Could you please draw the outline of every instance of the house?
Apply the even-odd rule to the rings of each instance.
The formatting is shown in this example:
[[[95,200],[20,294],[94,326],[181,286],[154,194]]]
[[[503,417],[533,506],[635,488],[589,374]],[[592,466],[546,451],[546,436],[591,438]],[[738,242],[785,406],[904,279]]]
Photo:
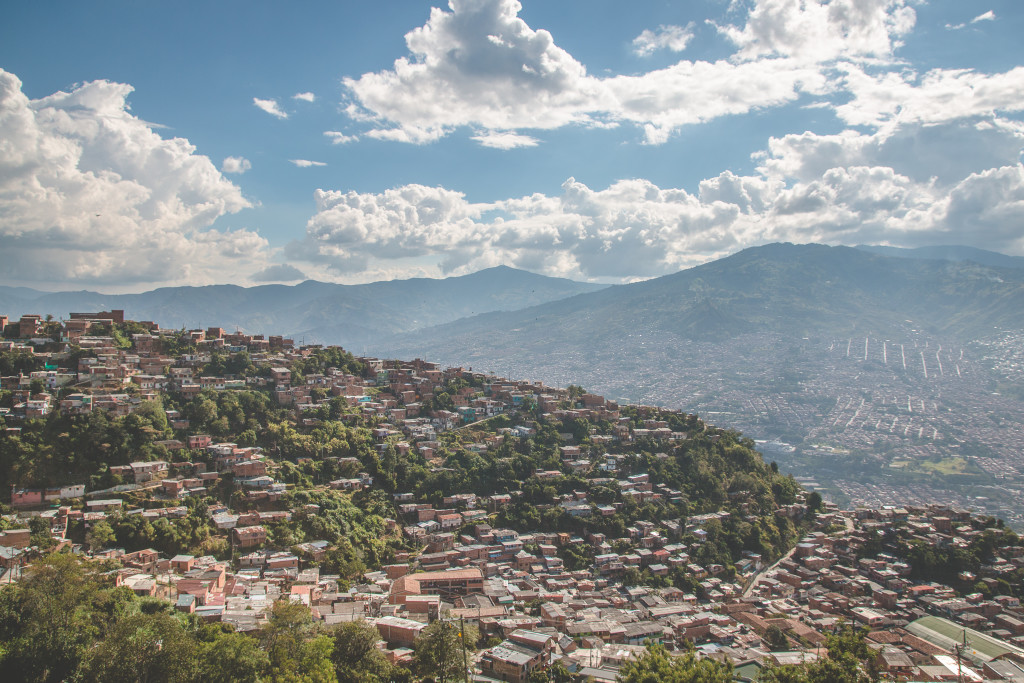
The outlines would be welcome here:
[[[381,637],[389,646],[412,647],[419,635],[427,627],[426,623],[393,616],[385,616],[376,620],[376,626]]]
[[[421,572],[400,577],[392,585],[389,600],[390,604],[405,604],[409,597],[423,595],[439,595],[446,600],[451,600],[458,596],[463,596],[483,592],[484,580],[482,571],[478,568],[466,568],[446,571]]]
[[[258,546],[264,543],[267,538],[267,531],[262,525],[254,525],[253,526],[237,527],[232,530],[232,543],[240,548],[248,548]]]
[[[479,663],[485,675],[512,683],[524,683],[528,680],[530,672],[542,665],[545,660],[545,654],[540,651],[533,651],[527,648],[519,648],[507,647],[504,643],[484,651]]]

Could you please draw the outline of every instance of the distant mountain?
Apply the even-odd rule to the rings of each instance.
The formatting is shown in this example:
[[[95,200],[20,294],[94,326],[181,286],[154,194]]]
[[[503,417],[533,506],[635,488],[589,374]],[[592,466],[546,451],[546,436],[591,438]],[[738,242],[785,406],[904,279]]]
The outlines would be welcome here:
[[[965,246],[942,246],[911,248],[902,248],[886,246],[860,245],[856,249],[891,257],[956,261],[972,261],[982,265],[1005,268],[1024,268],[1024,257],[1009,256],[996,252]]]
[[[510,311],[604,288],[605,286],[540,275],[502,266],[464,276],[441,279],[418,278],[357,285],[345,285],[308,281],[294,286],[268,285],[249,288],[231,285],[162,288],[140,294],[108,295],[88,291],[47,293],[25,288],[0,287],[0,311],[13,316],[35,313],[66,317],[70,312],[124,309],[129,319],[154,320],[165,326],[199,327],[212,325],[254,333],[283,333],[311,343],[338,343],[355,350],[395,335],[477,314],[498,311]]]
[[[1024,328],[1024,270],[983,266],[971,261],[930,260],[886,257],[855,248],[814,245],[773,244],[746,250],[717,261],[649,281],[612,287],[501,315],[487,314],[416,332],[415,338],[396,336],[379,351],[399,357],[415,348],[445,362],[487,362],[529,367],[530,359],[573,358],[598,360],[598,353],[628,356],[639,347],[725,340],[745,334],[770,333],[799,338],[814,334],[866,334],[897,339],[913,328],[949,338],[967,339],[994,328]]]

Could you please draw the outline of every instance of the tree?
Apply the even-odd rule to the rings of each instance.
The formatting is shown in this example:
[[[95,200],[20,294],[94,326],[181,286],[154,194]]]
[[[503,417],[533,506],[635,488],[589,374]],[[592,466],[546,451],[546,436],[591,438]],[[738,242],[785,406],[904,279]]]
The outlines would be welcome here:
[[[773,652],[784,651],[789,649],[789,642],[782,629],[775,625],[771,625],[766,630],[762,639],[766,647]]]
[[[218,634],[212,642],[200,644],[199,677],[204,683],[257,683],[265,677],[270,665],[269,655],[261,648],[257,640],[244,634],[232,632]]]
[[[807,497],[807,508],[809,513],[814,514],[820,511],[823,506],[823,500],[821,495],[816,491],[812,491]]]
[[[414,668],[417,673],[424,676],[432,676],[440,682],[465,680],[465,670],[464,663],[468,657],[470,648],[467,644],[475,643],[478,638],[475,627],[466,627],[465,632],[460,631],[460,624],[450,620],[437,620],[423,630],[415,643]]]
[[[733,683],[733,672],[731,664],[705,658],[697,658],[692,650],[680,656],[670,656],[663,646],[655,645],[649,647],[647,652],[639,659],[630,660],[620,671],[618,680],[624,683]]]
[[[331,657],[339,683],[370,683],[375,681],[388,680],[393,676],[393,668],[376,645],[381,639],[376,628],[362,620],[342,624],[329,633],[334,643],[333,653]]]
[[[90,549],[94,551],[107,547],[116,541],[116,534],[110,524],[106,520],[101,520],[93,525],[86,534],[86,541]]]
[[[868,683],[871,679],[861,668],[861,662],[869,658],[870,652],[864,639],[865,631],[856,630],[848,625],[841,625],[839,630],[825,639],[829,657],[802,666],[790,665],[771,667],[762,671],[758,681],[762,683]]]
[[[56,553],[43,558],[26,571],[26,576],[18,585],[6,587],[0,594],[0,641],[5,645],[0,651],[0,669],[9,680],[28,681],[61,681],[72,677],[82,657],[96,632],[97,624],[80,605],[94,596],[97,588],[94,573],[84,567],[77,557],[63,553]]]
[[[143,682],[156,681],[163,682],[195,680],[198,669],[197,644],[184,629],[174,614],[162,611],[152,614],[137,612],[124,616],[117,620],[108,635],[89,650],[82,664],[82,679],[99,683],[131,681]]]

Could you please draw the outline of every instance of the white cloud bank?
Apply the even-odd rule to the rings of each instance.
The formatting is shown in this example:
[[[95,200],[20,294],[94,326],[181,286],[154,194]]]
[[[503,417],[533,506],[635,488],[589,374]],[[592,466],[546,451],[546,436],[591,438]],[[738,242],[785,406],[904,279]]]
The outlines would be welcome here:
[[[21,81],[13,74],[0,69],[0,268],[7,282],[51,286],[67,283],[120,286],[192,281],[207,282],[239,274],[263,263],[267,242],[252,230],[218,231],[209,227],[218,217],[251,206],[239,190],[184,138],[163,139],[146,123],[130,114],[126,102],[131,86],[98,80],[33,101],[21,91]]]
[[[663,143],[680,126],[790,103],[809,95],[850,129],[832,135],[804,132],[771,139],[755,157],[757,172],[745,177],[726,172],[702,182],[696,193],[630,178],[596,190],[570,177],[557,195],[538,194],[488,203],[473,203],[452,189],[410,185],[375,194],[319,190],[305,237],[289,245],[288,253],[338,277],[398,270],[405,264],[435,263],[430,275],[457,274],[503,263],[553,275],[610,280],[661,275],[758,244],[779,241],[915,246],[956,243],[1024,255],[1024,168],[1020,163],[1024,137],[1024,66],[991,75],[967,69],[936,69],[920,74],[895,56],[917,19],[910,0],[756,0],[739,25],[713,25],[737,50],[731,58],[714,62],[682,60],[669,67],[633,76],[593,77],[545,31],[532,29],[519,18],[516,0],[451,0],[448,11],[434,9],[427,24],[405,35],[411,55],[395,61],[393,69],[344,81],[353,101],[347,112],[357,121],[374,125],[368,136],[423,144],[466,126],[478,143],[505,150],[538,143],[523,130],[549,130],[568,125],[611,126],[629,122],[643,129],[646,143]],[[686,47],[688,28],[662,27],[633,41],[638,54]]]
[[[585,67],[555,43],[549,31],[532,29],[518,15],[522,5],[516,0],[450,0],[448,12],[434,7],[426,24],[405,35],[410,55],[396,60],[392,69],[343,80],[351,100],[346,112],[355,120],[373,125],[369,137],[415,143],[432,142],[463,126],[478,130],[474,138],[485,145],[491,138],[480,130],[506,135],[529,129],[546,130],[570,125],[603,126],[629,122],[643,130],[647,143],[663,143],[678,127],[792,102],[804,95],[824,95],[830,92],[828,77],[837,64],[890,63],[902,37],[913,28],[916,16],[908,0],[758,0],[742,26],[715,25],[719,32],[737,48],[732,58],[713,62],[682,60],[671,66],[638,75],[599,78],[588,74]],[[633,42],[636,53],[646,55],[657,49],[683,50],[693,37],[693,27],[664,26],[643,32]]]
[[[780,241],[844,244],[877,243],[912,246],[958,243],[1024,255],[1024,168],[1018,163],[973,172],[948,186],[929,178],[915,178],[873,161],[893,152],[871,138],[837,140],[772,140],[774,153],[757,176],[737,176],[728,172],[702,182],[696,195],[677,188],[661,188],[646,180],[624,180],[598,191],[570,177],[556,197],[539,194],[491,203],[471,203],[460,193],[442,188],[408,185],[377,194],[317,190],[317,213],[308,221],[306,237],[288,247],[292,257],[321,265],[338,277],[417,259],[438,263],[434,275],[467,273],[500,263],[554,275],[609,280],[662,275],[758,244]],[[833,155],[862,162],[806,173],[829,144]],[[775,170],[786,166],[807,178],[782,177]]]

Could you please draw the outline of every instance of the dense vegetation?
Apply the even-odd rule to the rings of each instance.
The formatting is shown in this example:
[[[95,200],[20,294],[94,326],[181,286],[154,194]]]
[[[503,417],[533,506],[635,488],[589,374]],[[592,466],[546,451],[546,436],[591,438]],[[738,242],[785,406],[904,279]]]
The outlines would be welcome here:
[[[860,555],[866,557],[900,558],[911,566],[910,577],[919,581],[935,581],[951,586],[961,594],[980,593],[987,598],[999,595],[1012,595],[1024,599],[1024,569],[1017,568],[999,575],[977,580],[983,569],[997,560],[1000,548],[1017,545],[1019,541],[1017,534],[1004,526],[1003,521],[990,517],[971,520],[977,534],[966,546],[953,545],[943,546],[916,539],[905,539],[896,531],[872,538],[861,548]]]
[[[299,424],[293,411],[276,405],[268,388],[204,392],[188,400],[172,392],[136,406],[131,414],[118,418],[98,409],[85,416],[50,415],[20,423],[20,434],[0,437],[0,487],[85,483],[92,492],[126,483],[110,467],[136,461],[204,462],[210,470],[216,465],[206,450],[169,450],[160,442],[200,432],[244,446],[259,446],[274,460],[274,476],[292,487],[278,509],[300,509],[307,504],[320,506],[318,515],[296,514],[291,521],[270,525],[270,547],[287,548],[306,541],[325,540],[332,546],[324,567],[350,578],[392,559],[397,549],[408,549],[402,538],[384,533],[384,518],[397,516],[389,494],[409,491],[417,500],[440,505],[444,497],[471,491],[483,495],[514,492],[514,502],[500,511],[492,523],[522,531],[567,532],[581,537],[593,531],[612,539],[628,537],[628,528],[639,520],[679,519],[724,509],[734,514],[701,523],[702,540],[689,533],[679,540],[694,547],[694,561],[731,567],[744,550],[773,559],[791,545],[799,531],[791,520],[772,514],[777,507],[797,501],[798,485],[761,460],[750,441],[733,432],[709,428],[694,415],[648,408],[624,407],[621,415],[636,429],[648,419],[663,420],[672,431],[689,435],[684,441],[664,442],[645,437],[629,443],[609,440],[613,424],[576,418],[550,421],[527,399],[517,415],[504,415],[442,436],[436,462],[428,463],[416,449],[397,449],[394,443],[377,444],[371,430],[381,419],[360,417],[342,398],[326,399]],[[226,504],[241,510],[252,508],[227,476],[209,486],[207,499],[190,501],[187,516],[153,520],[119,513],[85,531],[80,524],[68,530],[70,538],[96,548],[115,545],[130,551],[152,547],[162,552],[225,555],[228,549],[208,518],[209,505]],[[348,353],[334,347],[317,351],[293,364],[293,382],[337,366],[352,374],[369,372]],[[253,365],[247,353],[215,354],[200,372],[233,372],[246,378],[265,374],[267,368]],[[575,474],[562,461],[560,450],[567,442],[579,446],[582,457],[594,463],[615,462],[615,472],[607,476]],[[621,492],[618,481],[635,474],[647,474],[661,492],[657,499],[638,503]],[[323,484],[335,478],[355,476],[361,470],[374,478],[374,490],[352,496],[324,489]],[[568,515],[559,502],[582,491],[592,504],[617,506],[613,514]],[[693,582],[677,567],[667,578],[630,570],[627,581],[693,588]],[[563,558],[571,569],[588,567],[595,551],[590,544],[563,548]],[[476,379],[453,378],[433,395],[440,409]],[[530,437],[492,439],[501,429],[523,423],[533,431]],[[173,430],[165,414],[172,409],[188,422],[188,429]],[[565,408],[582,395],[584,389],[572,386]],[[145,494],[128,493],[127,503],[143,501]],[[533,475],[540,469],[554,474],[542,480]],[[486,450],[473,446],[484,440],[493,442]]]
[[[316,626],[306,605],[276,602],[264,627],[252,634],[237,633],[224,624],[205,624],[193,616],[173,611],[171,603],[155,598],[137,598],[128,588],[117,588],[100,564],[84,563],[70,554],[56,553],[33,565],[21,582],[0,590],[0,667],[6,679],[29,682],[86,681],[244,682],[248,681],[329,682],[358,683],[383,680],[407,681],[411,672],[390,665],[375,645],[379,639],[376,629],[361,621],[327,629]],[[429,662],[416,661],[427,674],[433,673]]]

